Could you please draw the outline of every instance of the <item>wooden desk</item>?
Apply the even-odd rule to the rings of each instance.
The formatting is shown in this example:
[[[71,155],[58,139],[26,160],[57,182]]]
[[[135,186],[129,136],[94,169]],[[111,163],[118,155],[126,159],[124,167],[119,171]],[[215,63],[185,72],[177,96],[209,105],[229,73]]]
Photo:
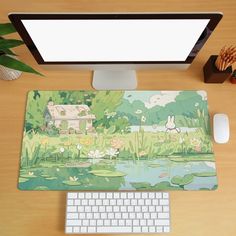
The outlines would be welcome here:
[[[235,44],[236,34],[235,28],[236,18],[235,11],[236,7],[236,0],[220,0],[216,1],[206,0],[190,0],[183,2],[183,0],[158,0],[66,0],[41,0],[37,1],[31,0],[1,0],[0,11],[0,22],[8,21],[7,14],[11,12],[74,12],[78,11],[87,12],[115,11],[119,12],[130,11],[160,11],[164,12],[179,11],[198,11],[202,12],[213,11],[220,11],[224,13],[224,18],[208,41],[191,66],[189,70],[181,72],[171,71],[143,71],[138,73],[139,84],[138,89],[175,90],[203,89],[208,92],[210,113],[223,112],[228,114],[230,119],[231,136],[230,143],[223,145],[214,145],[218,174],[219,187],[217,191],[209,192],[205,191],[199,192],[171,192],[171,223],[172,231],[169,235],[181,236],[186,235],[197,236],[224,235],[231,236],[236,235],[236,190],[234,182],[236,178],[236,157],[235,153],[236,141],[236,85],[232,85],[228,82],[222,84],[203,84],[203,78],[202,67],[211,54],[217,54],[223,45]],[[91,72],[85,71],[47,71],[37,66],[26,47],[22,46],[16,50],[22,60],[27,62],[45,74],[45,78],[38,77],[30,74],[23,74],[20,79],[10,82],[0,80],[0,214],[0,234],[4,236],[15,235],[33,236],[42,235],[64,235],[64,227],[66,192],[51,191],[47,192],[27,192],[17,190],[17,183],[19,160],[21,145],[26,96],[27,91],[34,89],[44,90],[91,89]]]

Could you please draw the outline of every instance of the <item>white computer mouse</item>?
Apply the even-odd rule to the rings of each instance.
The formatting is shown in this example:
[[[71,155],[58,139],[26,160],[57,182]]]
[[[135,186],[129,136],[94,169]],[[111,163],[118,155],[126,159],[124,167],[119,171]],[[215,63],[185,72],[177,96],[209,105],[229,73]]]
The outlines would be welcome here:
[[[227,115],[225,114],[215,114],[213,118],[213,129],[214,139],[216,143],[222,143],[220,144],[227,143],[229,140],[230,133],[229,124],[229,120]]]

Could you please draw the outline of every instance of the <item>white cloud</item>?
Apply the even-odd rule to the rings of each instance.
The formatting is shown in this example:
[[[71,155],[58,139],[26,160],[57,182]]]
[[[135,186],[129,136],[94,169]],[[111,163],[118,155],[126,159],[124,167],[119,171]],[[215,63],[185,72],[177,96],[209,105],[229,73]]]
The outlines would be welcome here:
[[[160,106],[164,106],[169,103],[172,102],[174,102],[178,94],[179,96],[180,91],[163,91],[159,94],[157,94],[150,97],[149,102],[146,102],[145,105],[147,108],[151,108],[158,105]]]

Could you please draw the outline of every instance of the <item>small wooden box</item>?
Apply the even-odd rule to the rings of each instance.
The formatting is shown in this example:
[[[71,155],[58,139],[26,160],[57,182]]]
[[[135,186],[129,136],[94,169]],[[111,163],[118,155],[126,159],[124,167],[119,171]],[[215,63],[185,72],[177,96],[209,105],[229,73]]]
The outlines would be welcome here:
[[[204,82],[207,83],[222,83],[230,77],[232,73],[232,68],[231,66],[229,67],[224,71],[220,71],[216,68],[215,64],[216,58],[217,60],[217,55],[212,55],[208,60],[206,64],[205,64],[203,68],[204,74]]]

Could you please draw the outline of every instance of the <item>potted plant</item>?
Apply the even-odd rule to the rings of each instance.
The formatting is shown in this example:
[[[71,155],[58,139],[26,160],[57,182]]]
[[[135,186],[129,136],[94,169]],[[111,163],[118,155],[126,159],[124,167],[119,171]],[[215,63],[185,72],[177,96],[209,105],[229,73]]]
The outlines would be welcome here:
[[[0,24],[0,77],[1,79],[10,80],[16,79],[20,76],[22,72],[26,72],[35,74],[43,76],[42,75],[42,74],[38,72],[29,66],[18,60],[17,61],[17,56],[11,49],[20,45],[24,44],[24,42],[20,40],[12,39],[7,39],[3,38],[3,36],[16,32],[15,28],[14,27],[11,23],[6,23],[4,24]]]

